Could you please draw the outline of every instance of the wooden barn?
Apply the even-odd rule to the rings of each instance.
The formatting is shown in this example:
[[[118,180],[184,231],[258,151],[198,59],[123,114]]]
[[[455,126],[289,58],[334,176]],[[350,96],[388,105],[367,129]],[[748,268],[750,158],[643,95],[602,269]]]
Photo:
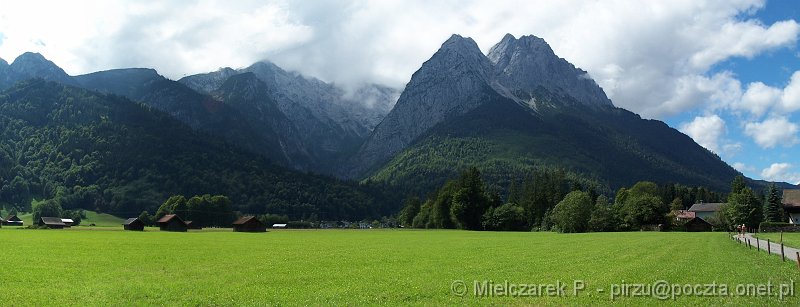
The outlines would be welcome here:
[[[695,217],[684,224],[684,227],[687,232],[709,232],[713,230],[713,226],[705,220],[699,217]]]
[[[40,217],[40,218],[37,224],[40,226],[46,226],[47,228],[54,229],[62,229],[67,226],[63,223],[61,218],[55,217]]]
[[[124,230],[135,231],[143,231],[145,226],[144,223],[140,219],[136,218],[130,218],[126,220],[125,220],[123,224],[122,225],[124,226]]]
[[[158,224],[161,231],[185,232],[186,232],[188,228],[185,222],[178,216],[174,214],[166,215],[157,221]]]
[[[195,223],[192,221],[185,221],[186,224],[188,229],[199,230],[203,228],[198,224],[200,223]]]
[[[23,221],[16,215],[9,215],[5,220],[3,223],[3,225],[14,226],[23,226]]]
[[[267,232],[267,225],[259,220],[254,216],[245,216],[233,222],[233,232]]]

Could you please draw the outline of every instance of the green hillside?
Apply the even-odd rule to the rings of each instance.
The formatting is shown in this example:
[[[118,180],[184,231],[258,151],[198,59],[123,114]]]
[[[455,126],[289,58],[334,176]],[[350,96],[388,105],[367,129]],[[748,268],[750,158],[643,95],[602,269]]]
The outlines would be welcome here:
[[[115,216],[105,213],[98,213],[94,211],[84,210],[86,218],[82,219],[80,226],[88,226],[94,224],[98,227],[116,227],[120,226],[125,219],[120,217]],[[27,213],[18,215],[19,218],[23,220],[25,226],[31,225],[33,224],[32,217],[32,213]]]
[[[376,199],[377,193],[366,187],[321,176],[292,171],[275,165],[266,159],[220,141],[208,135],[196,132],[168,115],[118,96],[106,95],[38,80],[20,82],[0,95],[0,205],[7,207],[15,206],[27,210],[32,199],[56,199],[65,210],[81,208],[109,213],[118,216],[136,216],[143,210],[153,211],[171,195],[228,195],[239,211],[258,214],[265,213],[286,214],[295,219],[313,215],[327,219],[358,219],[383,215],[396,209],[380,207],[390,203]]]
[[[499,100],[488,103],[464,115],[441,123],[370,176],[370,180],[385,182],[419,194],[430,192],[471,165],[478,166],[489,182],[506,189],[510,180],[523,178],[533,170],[543,168],[561,168],[573,174],[612,190],[646,180],[661,183],[680,183],[686,185],[706,186],[721,191],[728,190],[728,184],[738,173],[717,156],[696,144],[688,137],[658,121],[645,120],[630,112],[618,108],[588,109],[566,104],[550,108],[541,108],[535,112],[507,100]]]

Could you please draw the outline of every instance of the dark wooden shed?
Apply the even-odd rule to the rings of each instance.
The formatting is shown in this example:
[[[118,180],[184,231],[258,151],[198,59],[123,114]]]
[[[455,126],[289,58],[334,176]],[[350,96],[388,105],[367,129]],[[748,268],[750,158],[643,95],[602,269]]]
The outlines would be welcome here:
[[[16,215],[9,215],[5,220],[3,223],[3,225],[14,226],[23,226],[23,221]]]
[[[684,227],[687,232],[709,232],[713,230],[713,225],[712,225],[700,217],[696,217],[684,223]]]
[[[266,232],[267,225],[260,221],[254,216],[245,216],[233,222],[233,232]]]
[[[66,226],[63,222],[61,218],[55,217],[40,217],[40,218],[37,224],[40,226],[45,226],[51,229],[62,229]]]
[[[199,230],[203,228],[198,224],[200,223],[195,223],[192,221],[185,221],[186,224],[188,229]]]
[[[188,228],[185,222],[178,216],[174,214],[166,215],[157,221],[158,224],[161,231],[186,232]]]
[[[137,231],[143,231],[145,226],[143,222],[140,219],[136,218],[128,218],[122,225],[124,226],[124,230]]]

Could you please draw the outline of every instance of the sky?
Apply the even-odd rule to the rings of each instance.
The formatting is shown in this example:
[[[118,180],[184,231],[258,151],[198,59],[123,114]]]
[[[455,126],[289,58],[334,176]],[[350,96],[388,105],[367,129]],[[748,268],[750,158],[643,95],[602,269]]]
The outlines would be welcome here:
[[[370,82],[402,88],[414,72],[454,33],[473,38],[485,53],[508,32],[518,37],[531,34],[545,39],[557,54],[590,73],[616,105],[631,110],[645,118],[661,120],[685,133],[751,178],[800,184],[800,1],[731,0],[681,0],[659,1],[616,0],[597,1],[475,0],[385,0],[363,1],[324,0],[224,1],[172,1],[80,0],[72,1],[0,0],[0,57],[9,62],[25,51],[39,52],[73,75],[123,67],[149,67],[172,79],[225,67],[241,68],[260,60],[269,60],[286,69],[332,82],[347,88]]]

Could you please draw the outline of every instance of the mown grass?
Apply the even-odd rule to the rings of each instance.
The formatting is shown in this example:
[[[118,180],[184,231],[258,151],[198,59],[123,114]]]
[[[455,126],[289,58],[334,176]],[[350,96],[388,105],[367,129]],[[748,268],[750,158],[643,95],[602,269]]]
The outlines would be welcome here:
[[[785,246],[788,246],[796,248],[800,248],[800,233],[783,233],[782,239]],[[780,243],[781,239],[781,233],[760,233],[755,236],[764,240],[768,239],[773,242]]]
[[[100,229],[30,230],[2,228],[0,240],[8,250],[2,257],[3,266],[12,274],[2,280],[3,301],[36,306],[61,304],[100,305],[378,305],[592,305],[612,303],[609,293],[610,285],[616,283],[651,283],[661,279],[676,284],[716,283],[720,284],[777,283],[788,282],[798,275],[796,265],[745,248],[729,239],[725,233],[606,233],[578,234],[392,230],[288,230],[265,233],[201,232],[175,233],[153,231],[139,232],[108,231]],[[553,283],[560,281],[569,284],[568,297],[476,297],[472,295],[472,280],[491,280],[497,283]],[[775,297],[679,297],[674,300],[661,301],[651,297],[619,298],[614,302],[626,305],[798,305],[800,301],[795,295],[782,301]],[[456,280],[466,281],[469,293],[462,297],[452,294],[451,285]],[[575,297],[570,294],[573,280],[583,280],[588,290]]]

